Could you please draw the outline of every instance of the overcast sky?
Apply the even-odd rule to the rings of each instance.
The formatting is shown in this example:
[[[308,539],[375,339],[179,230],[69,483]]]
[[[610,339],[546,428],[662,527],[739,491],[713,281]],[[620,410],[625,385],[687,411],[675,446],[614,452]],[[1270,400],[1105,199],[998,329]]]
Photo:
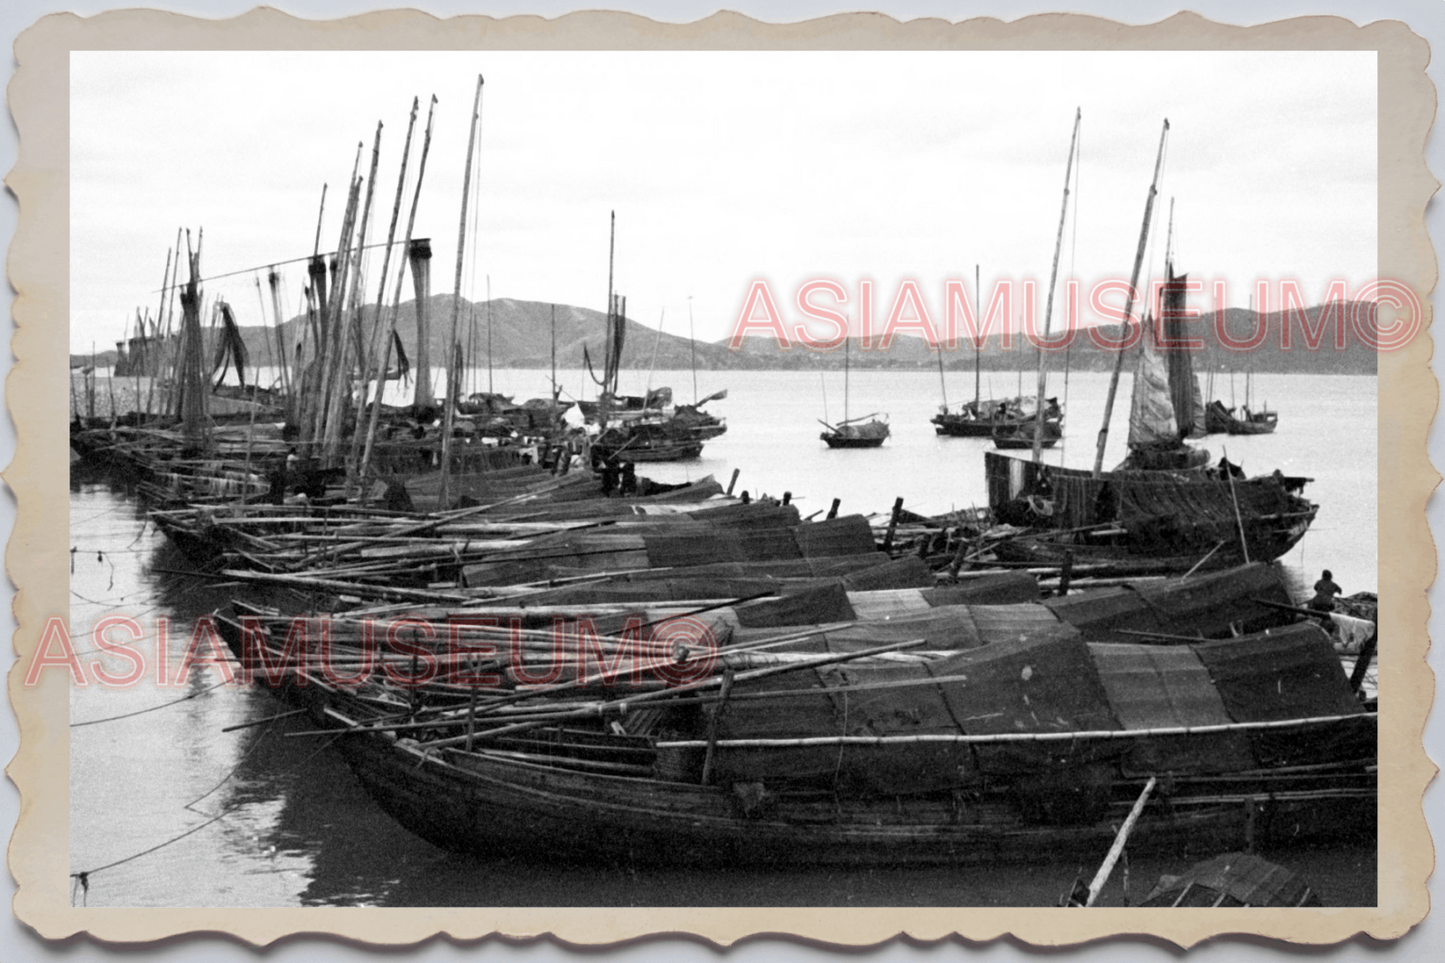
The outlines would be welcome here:
[[[982,266],[985,294],[999,277],[1048,279],[1075,107],[1083,112],[1078,186],[1060,270],[1086,282],[1129,274],[1163,118],[1171,122],[1152,265],[1161,270],[1163,221],[1173,198],[1178,269],[1230,282],[1230,303],[1243,306],[1256,279],[1298,278],[1312,304],[1338,276],[1355,288],[1376,273],[1376,69],[1374,52],[423,52],[75,52],[71,58],[71,344],[76,351],[113,346],[137,307],[156,310],[163,270],[178,227],[204,228],[203,275],[245,271],[311,254],[322,185],[329,183],[321,249],[334,248],[358,142],[365,174],[377,121],[385,124],[371,236],[384,239],[412,97],[422,99],[410,175],[414,178],[429,96],[439,99],[415,234],[433,239],[433,292],[451,291],[470,109],[478,72],[484,74],[475,242],[469,240],[467,296],[480,301],[489,274],[493,296],[606,307],[609,210],[617,210],[617,286],[635,319],[686,336],[690,295],[699,339],[726,337],[755,278],[769,281],[786,321],[801,321],[792,299],[803,280],[830,276],[850,292],[844,313],[855,316],[858,280],[872,279],[879,327],[902,279],[917,279],[933,317],[942,318],[944,283]],[[245,325],[261,320],[253,273],[207,282],[206,294],[227,297]],[[305,265],[286,268],[287,314],[298,311]]]

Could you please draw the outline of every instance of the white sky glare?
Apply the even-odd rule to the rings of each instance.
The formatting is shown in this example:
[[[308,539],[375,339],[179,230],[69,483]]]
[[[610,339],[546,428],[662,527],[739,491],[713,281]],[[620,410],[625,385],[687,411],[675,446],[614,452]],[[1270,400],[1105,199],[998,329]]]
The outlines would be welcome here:
[[[873,279],[879,327],[902,279],[917,279],[933,317],[942,317],[944,282],[964,278],[971,291],[974,263],[981,263],[986,293],[996,277],[1048,280],[1074,109],[1082,108],[1080,173],[1060,270],[1086,282],[1129,274],[1163,118],[1171,123],[1151,264],[1160,271],[1164,217],[1174,199],[1176,265],[1195,276],[1228,280],[1231,303],[1243,306],[1256,279],[1297,279],[1312,304],[1340,277],[1352,292],[1376,275],[1377,64],[1374,52],[89,52],[71,55],[71,346],[75,351],[112,347],[138,308],[156,312],[162,273],[178,227],[204,228],[203,276],[242,271],[311,254],[322,184],[329,184],[321,248],[334,248],[358,142],[365,175],[377,121],[385,123],[370,235],[384,241],[412,97],[422,100],[409,176],[414,179],[429,96],[439,100],[415,234],[433,239],[433,292],[451,291],[469,115],[477,73],[484,74],[476,235],[463,294],[480,301],[489,274],[494,296],[605,308],[609,209],[618,211],[616,283],[634,319],[685,336],[690,295],[699,339],[727,337],[754,279],[767,279],[789,324],[802,320],[792,298],[804,280],[828,276],[851,292],[845,313],[855,315],[858,280]],[[252,274],[207,283],[234,306],[243,325],[261,320]],[[305,265],[286,268],[287,313],[298,311]]]

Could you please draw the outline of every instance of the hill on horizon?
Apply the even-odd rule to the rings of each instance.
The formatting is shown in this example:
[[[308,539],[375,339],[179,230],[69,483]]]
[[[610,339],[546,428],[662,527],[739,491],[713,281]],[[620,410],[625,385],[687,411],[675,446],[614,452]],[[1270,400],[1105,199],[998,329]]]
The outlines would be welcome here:
[[[474,303],[462,298],[458,321],[459,343],[472,364],[503,367],[546,368],[551,364],[553,311],[556,319],[556,358],[559,368],[578,368],[584,365],[584,346],[597,371],[603,363],[604,314],[590,308],[504,298]],[[628,318],[621,365],[628,370],[684,370],[695,364],[703,370],[840,370],[844,363],[843,350],[822,351],[799,345],[781,351],[771,336],[749,336],[735,352],[726,341],[702,342],[648,327]],[[1333,329],[1325,331],[1320,348],[1311,351],[1297,321],[1291,329],[1292,349],[1282,348],[1284,312],[1264,314],[1265,338],[1257,350],[1234,352],[1218,343],[1214,312],[1190,322],[1186,336],[1204,341],[1203,350],[1193,352],[1195,370],[1360,374],[1376,374],[1376,352],[1359,341],[1352,329],[1347,332],[1347,346],[1342,352],[1333,347]],[[915,333],[900,333],[886,352],[853,337],[848,362],[859,369],[914,369],[938,367],[937,352]],[[1018,332],[990,335],[979,352],[979,368],[990,371],[1033,370],[1037,353]],[[451,329],[454,295],[445,293],[428,298],[431,364],[443,365]],[[1073,370],[1100,371],[1111,369],[1115,353],[1099,346],[1086,330],[1079,331],[1067,355]],[[277,352],[270,326],[240,325],[252,365],[270,365]],[[399,306],[395,327],[412,363],[417,359],[416,300]],[[1223,322],[1231,338],[1242,340],[1254,333],[1259,316],[1246,308],[1228,309]],[[974,368],[972,341],[961,337],[958,348],[944,351],[944,367],[952,371]],[[282,338],[293,349],[302,338],[308,319],[297,315],[281,325]],[[1346,318],[1361,310],[1372,325],[1376,305],[1366,302],[1345,302]],[[362,310],[363,329],[369,330],[377,313],[373,303]],[[1307,324],[1317,329],[1323,305],[1306,309]],[[1098,327],[1101,336],[1118,340],[1122,325]],[[117,353],[113,350],[95,354],[98,364],[112,365]],[[71,366],[89,363],[90,354],[71,354]],[[1050,368],[1064,365],[1064,352],[1051,354]]]

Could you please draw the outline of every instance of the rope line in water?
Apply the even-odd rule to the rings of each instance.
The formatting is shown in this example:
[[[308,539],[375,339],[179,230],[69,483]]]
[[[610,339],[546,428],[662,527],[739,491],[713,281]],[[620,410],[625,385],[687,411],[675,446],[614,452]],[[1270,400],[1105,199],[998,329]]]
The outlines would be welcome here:
[[[70,593],[88,604],[99,606],[112,606],[126,600],[127,596],[123,595],[108,599],[99,600],[90,598],[72,589],[71,588]]]
[[[113,549],[109,548],[103,549],[99,549],[85,548],[77,545],[71,549],[72,554],[78,552],[89,555],[92,551],[103,555],[126,554],[152,554],[155,550],[153,546],[148,546],[141,548],[130,548],[132,547]]]
[[[211,825],[244,806],[244,802],[237,802],[203,822],[171,838],[141,851],[92,869],[70,873],[70,878],[76,881],[72,888],[72,906],[74,902],[75,885],[80,887],[84,899],[88,898],[89,880],[94,874],[119,866],[159,850],[194,834]],[[282,776],[296,776],[299,770],[346,733],[343,729],[325,741],[315,750],[288,770],[283,772]],[[204,796],[187,804],[187,808],[195,802]],[[222,783],[234,773],[234,768]]]
[[[183,809],[199,812],[193,808],[196,804],[217,791],[230,780],[255,750],[274,729],[274,724],[266,727],[252,743],[236,764],[218,783],[201,795],[184,804]]]
[[[70,723],[71,728],[86,726],[123,719],[136,716],[194,699],[222,685],[230,684],[228,680],[222,680],[195,692],[171,701],[144,709],[105,718]]]

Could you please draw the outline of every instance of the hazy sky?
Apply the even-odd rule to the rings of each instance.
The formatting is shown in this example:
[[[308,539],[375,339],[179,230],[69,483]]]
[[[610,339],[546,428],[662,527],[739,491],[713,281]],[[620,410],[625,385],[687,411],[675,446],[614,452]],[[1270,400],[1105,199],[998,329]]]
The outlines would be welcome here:
[[[916,279],[933,316],[942,317],[945,281],[971,278],[981,262],[986,294],[996,277],[1048,279],[1075,107],[1082,108],[1080,174],[1060,269],[1086,282],[1129,275],[1163,119],[1171,123],[1151,264],[1161,270],[1164,219],[1174,199],[1176,264],[1193,275],[1229,280],[1231,303],[1243,306],[1256,279],[1298,278],[1312,304],[1336,276],[1356,287],[1376,273],[1376,69],[1374,52],[344,52],[75,52],[71,58],[71,345],[76,350],[111,347],[138,306],[156,312],[165,260],[179,227],[204,228],[203,275],[246,271],[311,254],[322,185],[329,183],[321,249],[334,248],[358,142],[365,174],[377,121],[385,125],[370,239],[384,240],[412,97],[422,99],[410,175],[414,178],[428,98],[439,98],[415,235],[433,238],[433,292],[452,291],[469,113],[477,74],[484,74],[475,242],[468,240],[466,296],[481,300],[489,274],[493,296],[606,307],[609,210],[617,210],[617,286],[635,319],[685,336],[691,295],[698,338],[726,337],[755,278],[768,280],[789,323],[801,320],[792,298],[805,279],[832,277],[850,293],[844,313],[856,316],[858,280],[872,279],[879,327],[903,279]],[[232,303],[244,325],[261,319],[252,272],[204,285]],[[288,315],[299,310],[305,265],[285,268]],[[375,298],[380,258],[372,260],[367,299]]]

